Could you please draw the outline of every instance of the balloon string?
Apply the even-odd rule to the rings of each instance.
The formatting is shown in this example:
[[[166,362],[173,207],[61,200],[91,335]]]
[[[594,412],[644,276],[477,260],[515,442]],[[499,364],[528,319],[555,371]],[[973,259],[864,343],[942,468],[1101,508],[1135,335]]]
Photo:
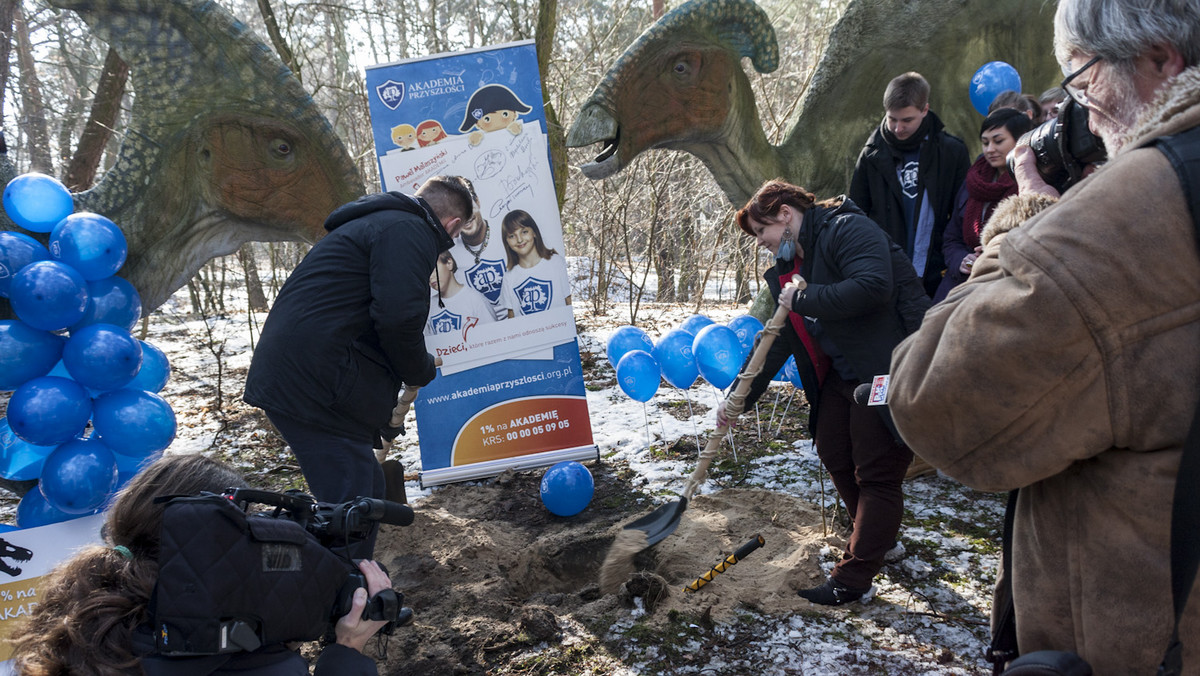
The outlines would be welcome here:
[[[650,425],[648,417],[648,408],[646,402],[643,402],[643,409],[645,420],[645,424],[647,435],[647,451],[652,450],[652,442],[650,429]]]
[[[692,423],[694,434],[696,440],[698,453],[702,451],[702,447],[700,437],[696,423],[693,410],[688,390],[684,389],[683,392],[689,408],[689,418]]]

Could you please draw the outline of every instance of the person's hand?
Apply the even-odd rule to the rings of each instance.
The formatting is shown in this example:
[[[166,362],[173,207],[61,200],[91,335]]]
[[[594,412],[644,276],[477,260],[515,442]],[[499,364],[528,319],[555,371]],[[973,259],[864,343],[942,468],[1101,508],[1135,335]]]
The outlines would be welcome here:
[[[1038,193],[1048,195],[1055,198],[1060,197],[1059,191],[1045,182],[1037,171],[1036,164],[1036,156],[1030,147],[1026,145],[1019,145],[1012,151],[1014,159],[1014,177],[1018,186],[1018,194]]]
[[[366,589],[360,587],[354,592],[352,606],[348,613],[339,619],[335,626],[336,642],[361,652],[368,640],[388,623],[384,621],[362,620],[362,614],[370,597],[392,586],[388,576],[376,562],[368,560],[358,562],[358,567],[366,579],[367,585]]]
[[[801,289],[800,283],[793,279],[784,286],[779,296],[778,304],[790,310],[793,308],[793,303],[796,295]]]
[[[723,427],[733,428],[736,424],[736,420],[731,420],[727,417],[726,410],[726,405],[723,401],[716,410],[716,420],[718,428]]]
[[[982,247],[978,245],[973,252],[968,254],[964,257],[960,266],[960,272],[965,275],[969,275],[970,274],[974,264],[982,252]]]

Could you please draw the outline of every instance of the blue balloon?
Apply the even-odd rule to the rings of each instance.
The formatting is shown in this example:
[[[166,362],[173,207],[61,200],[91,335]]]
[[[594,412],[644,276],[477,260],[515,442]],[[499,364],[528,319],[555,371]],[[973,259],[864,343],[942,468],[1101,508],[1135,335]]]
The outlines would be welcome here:
[[[140,340],[132,337],[127,329],[109,324],[100,323],[87,326],[75,332],[67,341],[62,354],[63,364],[72,377],[82,385],[93,390],[103,391],[114,390],[128,385],[139,371],[143,358]]]
[[[6,418],[0,418],[0,477],[16,481],[32,480],[39,477],[46,458],[55,447],[34,445],[19,438],[12,430]]]
[[[59,360],[63,352],[64,340],[57,335],[34,328],[19,320],[0,320],[0,391],[12,391],[31,379],[47,375]]]
[[[0,231],[0,297],[9,297],[12,278],[25,266],[33,262],[50,259],[49,251],[40,242],[25,234],[9,231]]]
[[[673,329],[659,339],[651,354],[660,366],[664,378],[672,385],[681,389],[688,389],[695,381],[699,373],[692,350],[694,335],[682,329]]]
[[[50,232],[54,226],[74,211],[74,203],[70,192],[62,183],[53,177],[38,173],[31,172],[16,177],[7,184],[3,194],[3,204],[6,212],[14,223],[31,231],[45,233]]]
[[[35,488],[30,490],[23,496],[16,509],[16,523],[19,528],[31,528],[70,520],[76,518],[80,515],[66,513],[52,506],[48,503],[40,490]]]
[[[89,300],[83,318],[70,327],[71,332],[89,325],[99,323],[109,323],[131,332],[141,316],[142,309],[140,295],[131,283],[117,275],[87,282]]]
[[[176,431],[176,418],[171,406],[159,395],[144,391],[125,388],[102,394],[96,399],[94,406],[93,425],[98,438],[116,453],[134,456],[144,456],[167,448],[174,439]]]
[[[51,232],[48,249],[53,257],[73,267],[87,280],[91,281],[106,278],[115,274],[125,262],[127,254],[126,238],[118,226],[105,216],[89,212],[82,212],[69,215],[55,226]]]
[[[763,330],[763,326],[762,322],[752,315],[746,314],[734,318],[726,324],[735,333],[742,348],[742,360],[749,355],[758,334]]]
[[[717,388],[723,390],[733,383],[739,372],[742,360],[741,355],[741,346],[734,331],[723,325],[713,324],[703,328],[696,336],[693,345],[693,351],[700,374],[711,384]]]
[[[78,322],[84,315],[88,301],[87,281],[72,267],[58,261],[46,260],[29,264],[16,274],[10,288],[10,299],[13,309],[18,317],[33,327],[48,331],[54,331],[64,329]]]
[[[784,372],[788,380],[798,389],[803,389],[803,384],[800,377],[797,364],[793,355],[785,365]]]
[[[645,402],[652,398],[659,386],[661,375],[660,366],[651,354],[643,350],[632,350],[623,355],[617,365],[616,371],[619,386],[625,394],[636,401]]]
[[[77,439],[63,444],[53,451],[46,460],[38,486],[49,505],[66,513],[80,515],[91,513],[103,507],[115,489],[117,481],[117,465],[113,452],[97,439]]]
[[[163,452],[158,451],[143,457],[137,457],[122,455],[124,454],[114,453],[116,461],[118,474],[117,485],[118,490],[147,466],[163,456]]]
[[[593,477],[585,466],[575,461],[564,461],[554,465],[545,472],[540,483],[540,493],[542,501],[548,510],[557,515],[567,517],[579,514],[589,503],[594,493],[594,484]]]
[[[15,390],[9,401],[7,413],[11,429],[22,439],[33,444],[43,446],[55,446],[75,438],[83,432],[92,413],[92,401],[88,393],[82,386],[70,379],[53,376],[44,376],[26,382]]]
[[[636,349],[648,352],[653,349],[653,343],[644,330],[634,326],[628,325],[618,328],[609,338],[606,348],[606,354],[614,369],[623,356],[628,352]]]
[[[679,328],[696,335],[705,327],[716,323],[707,316],[700,314],[696,314],[691,316],[683,322]]]
[[[145,341],[139,341],[142,348],[142,365],[134,379],[125,388],[148,391],[154,393],[159,393],[168,381],[170,376],[170,367],[168,358],[159,348]]]
[[[787,370],[790,366],[794,366],[794,355],[789,355],[787,362],[782,366],[779,369],[772,379],[773,382],[788,382]]]
[[[1015,68],[1004,61],[992,61],[981,66],[972,77],[970,84],[970,100],[975,109],[981,114],[986,116],[990,105],[997,96],[1005,91],[1021,92],[1021,79]]]

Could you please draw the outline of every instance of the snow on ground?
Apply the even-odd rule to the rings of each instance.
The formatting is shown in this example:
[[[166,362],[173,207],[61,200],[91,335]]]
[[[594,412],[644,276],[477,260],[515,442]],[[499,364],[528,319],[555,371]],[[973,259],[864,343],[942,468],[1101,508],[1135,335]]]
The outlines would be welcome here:
[[[716,626],[714,639],[726,649],[676,660],[664,659],[666,647],[641,643],[626,634],[639,618],[636,608],[609,629],[628,653],[620,656],[630,669],[611,673],[800,674],[986,674],[990,669],[983,659],[1003,508],[1003,497],[973,491],[936,474],[905,482],[908,515],[900,537],[908,556],[886,567],[877,581],[876,599],[825,613],[801,612],[786,618],[762,617],[747,609],[742,621]],[[178,435],[171,452],[206,452],[218,445],[226,451],[259,444],[262,430],[230,435],[225,417],[215,409],[238,405],[254,339],[265,315],[247,316],[244,310],[206,321],[190,315],[191,303],[184,289],[150,317],[148,341],[167,353],[174,371],[163,393],[178,415]],[[594,438],[603,462],[628,462],[634,487],[665,501],[681,493],[693,463],[652,458],[648,446],[665,447],[685,438],[699,449],[714,426],[712,410],[719,398],[715,390],[701,380],[686,393],[663,383],[656,396],[644,405],[625,396],[610,377],[611,386],[590,388],[587,394]],[[797,439],[783,453],[751,460],[742,486],[779,491],[827,507],[831,517],[835,498],[830,483],[822,484],[820,466],[810,441]],[[628,299],[616,297],[607,316],[591,313],[576,261],[575,305],[581,352],[593,354],[599,368],[610,369],[603,348],[614,330],[628,321]],[[768,436],[770,420],[798,402],[790,385],[775,385],[761,400],[757,412],[743,417],[743,429],[760,429]],[[655,340],[695,312],[692,307],[647,303],[640,308],[638,322]],[[410,433],[396,444],[401,460],[410,471],[420,468],[418,434]],[[701,311],[719,323],[745,312],[744,307],[709,302]],[[409,481],[407,494],[416,507],[431,491]],[[718,279],[710,282],[709,297],[728,296],[728,283]],[[683,629],[679,651],[701,646]],[[826,547],[824,566],[832,569],[836,553]],[[280,466],[295,462],[286,450],[278,451]],[[699,492],[720,490],[711,480]],[[676,415],[690,405],[693,413],[680,419]],[[228,300],[228,307],[244,308],[246,304]],[[219,403],[213,393],[219,387],[225,397]]]
[[[990,668],[983,660],[1003,505],[1002,497],[975,492],[936,474],[905,482],[908,514],[900,537],[908,556],[886,567],[878,580],[875,601],[826,613],[799,613],[785,619],[760,617],[748,610],[743,621],[717,626],[714,631],[727,650],[682,664],[664,657],[664,647],[625,640],[627,673],[786,674],[985,674]],[[164,350],[172,360],[173,378],[163,393],[179,415],[179,435],[171,450],[202,453],[218,442],[225,447],[255,443],[255,438],[228,438],[213,404],[196,397],[211,387],[220,364],[226,398],[240,399],[241,382],[229,374],[243,372],[249,362],[254,332],[244,313],[206,322],[186,315],[191,303],[182,291],[151,317],[149,341]],[[609,377],[610,386],[587,391],[594,438],[604,462],[628,462],[634,487],[665,501],[681,493],[693,463],[652,458],[648,446],[664,447],[686,438],[699,449],[714,426],[712,410],[719,400],[716,390],[700,379],[687,393],[664,384],[646,405],[626,397]],[[835,499],[829,482],[822,487],[820,465],[810,441],[797,439],[785,452],[751,461],[743,486],[780,491],[832,509]],[[617,299],[606,317],[590,312],[585,290],[575,289],[581,352],[594,354],[599,368],[610,368],[603,353],[607,338],[628,320],[628,299]],[[775,385],[760,401],[757,416],[748,412],[742,424],[770,436],[769,423],[798,402],[790,385]],[[682,323],[695,308],[647,303],[640,308],[638,322],[654,340]],[[421,465],[416,431],[398,439],[399,456],[410,472]],[[745,312],[744,307],[707,303],[701,312],[721,323]],[[639,620],[636,608],[610,629],[610,638],[621,638]],[[415,506],[432,491],[409,481],[408,496]],[[836,553],[826,548],[824,567],[833,568]],[[720,490],[712,480],[701,487],[700,493]],[[675,414],[691,405],[693,413],[680,419]],[[279,464],[292,462],[285,451],[280,451]]]

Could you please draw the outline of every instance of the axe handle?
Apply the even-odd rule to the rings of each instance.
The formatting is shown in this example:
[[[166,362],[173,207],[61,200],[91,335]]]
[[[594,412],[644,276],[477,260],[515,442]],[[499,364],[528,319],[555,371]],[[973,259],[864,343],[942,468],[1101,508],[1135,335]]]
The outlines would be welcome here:
[[[405,385],[397,404],[393,410],[389,423],[391,427],[401,427],[408,412],[418,395],[420,387]],[[384,448],[376,450],[377,459],[382,463],[390,449],[390,443],[385,441]],[[442,358],[435,358],[435,367],[441,367],[443,363]]]
[[[775,312],[756,338],[750,357],[740,374],[734,391],[728,395],[725,401],[725,411],[727,419],[734,420],[744,411],[744,403],[753,380],[760,373],[771,346],[787,320],[789,309],[781,305],[777,305]],[[711,434],[701,454],[699,464],[688,479],[683,494],[684,499],[690,499],[699,486],[706,480],[709,467],[729,429],[729,425],[721,425]],[[800,289],[806,288],[807,284],[803,279],[796,277]]]

